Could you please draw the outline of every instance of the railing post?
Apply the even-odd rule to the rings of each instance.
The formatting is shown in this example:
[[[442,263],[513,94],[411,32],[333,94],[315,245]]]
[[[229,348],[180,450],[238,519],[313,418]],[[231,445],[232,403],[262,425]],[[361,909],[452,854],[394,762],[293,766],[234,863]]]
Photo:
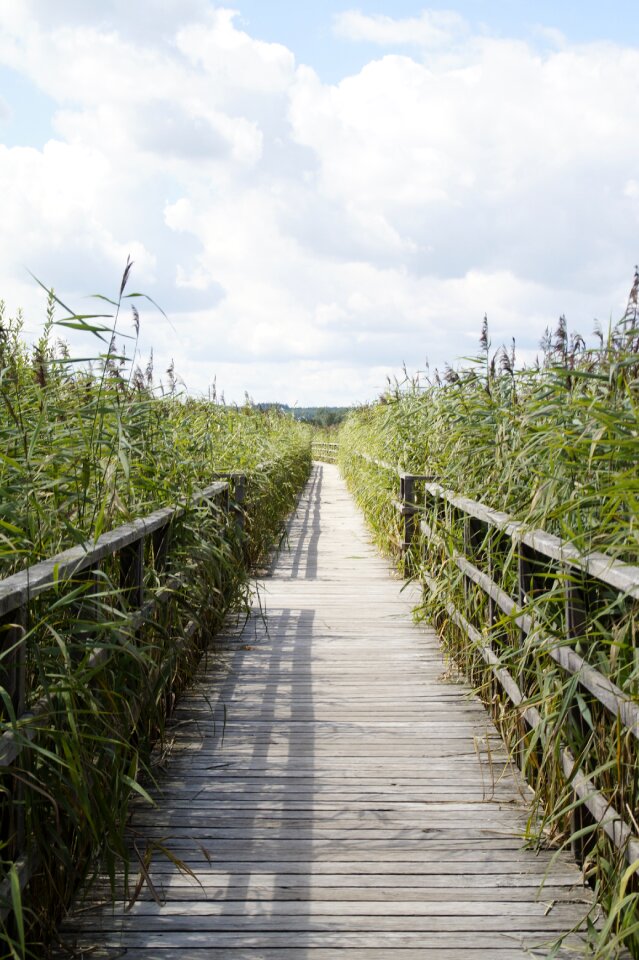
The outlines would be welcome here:
[[[120,589],[129,609],[142,609],[144,598],[144,548],[145,538],[142,534],[139,539],[120,550]]]
[[[234,474],[234,501],[232,511],[234,515],[234,522],[237,535],[241,537],[244,531],[244,506],[246,495],[246,474]]]
[[[575,581],[575,573],[565,569],[565,625],[568,638],[573,641],[575,649],[579,652],[586,632],[587,620],[587,608],[583,589]],[[579,865],[583,865],[596,840],[594,834],[573,836],[594,823],[586,808],[582,804],[578,804],[571,810],[571,845],[573,854]],[[570,708],[571,719],[580,738],[587,735],[586,725],[578,705],[574,701]]]
[[[524,543],[520,541],[517,547],[517,597],[519,608],[524,609],[532,598],[534,586],[534,578],[529,551]],[[520,646],[523,646],[525,638],[525,633],[521,627],[519,631],[520,639]]]
[[[400,503],[402,504],[403,524],[403,536],[402,553],[405,556],[411,547],[415,531],[415,476],[408,474],[400,474]]]
[[[489,529],[488,535],[487,552],[487,564],[488,576],[493,582],[497,583],[496,576],[496,571],[497,537],[494,530]],[[489,592],[487,601],[488,605],[488,624],[490,631],[494,627],[497,620],[497,606],[493,597]]]
[[[483,532],[481,523],[477,518],[465,513],[463,521],[464,553],[467,559],[475,563],[481,545],[483,541]],[[471,603],[473,583],[468,575],[464,574],[463,580],[464,588],[464,594],[466,605],[466,613],[468,618],[472,623],[475,619],[472,615]]]
[[[529,608],[532,621],[538,597],[547,591],[548,579],[553,576],[551,562],[521,540],[518,544],[518,605],[522,612]],[[524,655],[523,650],[526,641],[527,633],[521,626],[518,632],[521,655],[520,688],[525,701],[531,694],[530,665],[532,661],[532,654]],[[542,769],[544,761],[544,749],[542,741],[538,739],[535,743],[535,754],[537,769],[532,764],[526,774],[531,781],[534,773],[539,774]],[[524,749],[527,735],[530,727],[524,718],[521,722],[522,734],[521,751],[522,771],[524,770]]]
[[[153,564],[156,573],[160,573],[165,569],[168,557],[171,531],[171,526],[169,520],[167,523],[154,531],[152,535],[153,557]]]
[[[1,664],[0,681],[9,695],[17,720],[24,713],[26,705],[26,646],[25,639],[27,624],[27,609],[24,604],[0,619],[0,648],[4,654]],[[6,842],[4,858],[16,859],[22,852],[25,842],[24,785],[18,780],[12,783],[10,795],[11,801],[2,816],[2,840]]]
[[[79,585],[86,584],[78,603],[75,607],[74,616],[76,623],[83,624],[87,621],[92,625],[96,618],[95,597],[97,590],[96,574],[99,568],[96,564],[85,569],[73,577],[73,582]],[[91,642],[94,631],[90,626],[87,630],[78,629],[74,634],[79,646]],[[84,651],[78,649],[76,655],[81,658]]]
[[[520,540],[517,546],[517,599],[519,608],[523,610],[527,605],[533,594],[534,580],[529,553],[525,544]],[[526,634],[521,626],[518,630],[518,645],[520,652],[521,669],[519,679],[519,686],[525,701],[528,694],[527,669],[527,663],[522,651],[525,644]],[[526,741],[529,730],[526,720],[522,717],[519,721],[519,738],[517,746],[518,754],[518,764],[522,772],[526,774],[525,765]]]
[[[21,606],[0,619],[0,648],[3,654],[0,666],[0,673],[1,681],[11,699],[16,716],[20,716],[24,712],[25,704],[25,682],[26,648],[24,640],[26,632],[27,620],[27,611],[25,606]]]

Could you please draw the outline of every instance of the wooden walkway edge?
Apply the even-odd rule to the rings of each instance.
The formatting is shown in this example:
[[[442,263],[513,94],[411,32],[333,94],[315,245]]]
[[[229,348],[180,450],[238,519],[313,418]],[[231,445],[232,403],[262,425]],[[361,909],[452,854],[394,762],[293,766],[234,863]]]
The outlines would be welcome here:
[[[157,805],[136,804],[130,832],[139,851],[154,850],[149,872],[158,902],[146,883],[131,908],[79,901],[60,932],[67,950],[79,958],[125,957],[129,960],[330,960],[435,960],[518,960],[547,957],[554,938],[580,925],[593,900],[569,854],[533,853],[524,844],[529,797],[484,709],[463,684],[447,681],[436,633],[411,621],[416,594],[403,586],[371,544],[363,522],[334,466],[316,465],[289,529],[289,543],[262,582],[250,620],[224,634],[218,663],[203,665],[197,686],[180,703],[171,726],[172,751],[154,794]],[[578,932],[570,935],[556,957],[586,956],[585,943]]]

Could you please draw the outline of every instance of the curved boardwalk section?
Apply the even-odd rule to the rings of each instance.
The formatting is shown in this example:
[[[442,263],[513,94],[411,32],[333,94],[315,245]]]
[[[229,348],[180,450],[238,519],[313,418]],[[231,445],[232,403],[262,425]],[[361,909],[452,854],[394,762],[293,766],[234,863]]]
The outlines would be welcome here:
[[[131,908],[80,904],[63,928],[63,938],[78,956],[205,960],[384,960],[388,959],[509,960],[548,955],[551,940],[580,923],[590,903],[576,867],[567,855],[536,854],[525,849],[526,795],[485,712],[465,687],[446,678],[436,633],[411,622],[414,599],[378,555],[335,467],[317,464],[289,529],[289,540],[260,589],[251,618],[226,634],[220,663],[203,668],[197,688],[180,703],[171,729],[172,749],[154,796],[158,806],[137,805],[132,822],[131,839],[142,858],[152,855],[149,877],[139,892],[130,884]],[[556,956],[584,956],[578,934]]]

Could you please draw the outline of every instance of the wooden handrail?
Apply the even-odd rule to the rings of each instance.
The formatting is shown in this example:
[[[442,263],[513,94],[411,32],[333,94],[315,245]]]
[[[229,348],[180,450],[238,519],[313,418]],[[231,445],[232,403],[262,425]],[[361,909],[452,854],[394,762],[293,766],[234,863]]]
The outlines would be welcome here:
[[[45,591],[63,582],[71,579],[79,573],[159,530],[183,516],[187,508],[186,504],[173,508],[162,508],[144,518],[140,518],[117,527],[103,534],[95,541],[89,541],[62,552],[49,559],[30,566],[24,570],[0,580],[0,618],[34,599]],[[189,506],[217,498],[228,489],[228,483],[218,482],[201,491],[189,501]]]
[[[328,441],[322,441],[312,440],[311,445],[312,455],[325,462],[336,463],[339,452],[339,443]]]
[[[586,573],[591,577],[608,585],[627,596],[639,599],[639,567],[620,561],[601,552],[582,553],[571,543],[543,530],[530,527],[520,521],[516,521],[504,512],[494,510],[479,502],[468,499],[442,487],[436,483],[432,482],[427,484],[427,490],[431,495],[441,498],[463,512],[505,534],[516,543],[522,543],[547,559],[559,562]]]
[[[13,706],[11,725],[0,737],[0,769],[10,767],[38,733],[57,695],[57,688],[54,684],[44,696],[27,708],[25,684],[25,656],[27,613],[28,605],[47,591],[77,585],[77,577],[85,571],[94,570],[104,559],[120,556],[120,593],[126,596],[128,607],[127,627],[134,632],[138,630],[177,581],[176,577],[167,578],[166,589],[147,600],[144,595],[144,566],[143,545],[148,536],[154,537],[155,568],[161,573],[165,566],[168,528],[193,508],[206,503],[217,504],[224,514],[233,516],[236,529],[241,535],[247,474],[231,471],[187,500],[172,508],[162,508],[103,534],[95,540],[71,548],[0,581],[0,649],[3,654],[2,662]],[[26,839],[21,825],[8,859],[13,859],[20,889],[24,888],[40,865],[37,855],[25,848]],[[0,882],[0,922],[13,911],[10,903],[11,881],[8,875]],[[91,666],[98,666],[105,658],[105,650],[95,646],[90,657]]]
[[[504,533],[516,543],[520,542],[549,559],[571,566],[608,585],[627,596],[639,600],[639,567],[618,560],[602,552],[595,551],[585,554],[581,552],[571,543],[543,530],[530,527],[505,513],[491,508],[480,502],[471,500],[445,488],[435,482],[432,476],[412,473],[358,451],[352,451],[355,455],[375,466],[393,472],[400,478],[411,478],[415,481],[424,481],[426,489],[432,495],[441,498],[464,513],[475,518]],[[406,502],[403,506],[409,506],[415,513],[424,510],[418,503]]]
[[[402,553],[408,562],[417,532],[440,550],[445,550],[465,581],[474,584],[518,627],[524,636],[532,637],[533,647],[548,655],[598,701],[635,739],[639,739],[639,705],[621,689],[577,652],[571,644],[585,633],[584,611],[575,609],[575,573],[613,589],[624,598],[639,599],[639,567],[619,561],[601,552],[582,553],[572,544],[542,530],[529,527],[506,514],[444,488],[432,477],[411,473],[358,451],[352,451],[353,455],[382,470],[394,473],[399,480],[399,497],[393,501],[404,521]],[[518,600],[513,599],[487,572],[482,570],[465,555],[451,549],[425,517],[428,506],[434,507],[439,500],[455,509],[468,534],[464,542],[471,542],[478,529],[503,534],[511,541],[515,558],[526,553],[531,560],[542,562],[564,581],[567,619],[577,624],[562,639],[543,632],[528,611],[534,608],[527,595],[525,562],[518,562]],[[639,860],[639,838],[610,801],[578,767],[569,749],[562,744],[560,756],[563,772],[579,801],[588,811],[599,828],[605,831],[615,846],[623,851],[628,863]],[[444,603],[449,617],[464,632],[490,668],[507,696],[530,727],[543,729],[542,720],[536,708],[529,704],[512,675],[499,659],[484,636],[451,600]],[[422,572],[425,584],[432,592],[438,588],[437,578]],[[424,503],[417,502],[417,485],[423,490]]]

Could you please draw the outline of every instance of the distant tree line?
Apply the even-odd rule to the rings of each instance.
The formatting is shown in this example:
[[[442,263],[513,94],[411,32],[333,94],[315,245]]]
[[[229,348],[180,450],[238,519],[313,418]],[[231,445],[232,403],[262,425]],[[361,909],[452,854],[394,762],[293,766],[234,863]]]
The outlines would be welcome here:
[[[348,407],[324,406],[294,407],[281,403],[258,403],[257,407],[262,410],[277,410],[294,418],[299,421],[309,423],[319,427],[329,427],[341,423],[352,408]]]

